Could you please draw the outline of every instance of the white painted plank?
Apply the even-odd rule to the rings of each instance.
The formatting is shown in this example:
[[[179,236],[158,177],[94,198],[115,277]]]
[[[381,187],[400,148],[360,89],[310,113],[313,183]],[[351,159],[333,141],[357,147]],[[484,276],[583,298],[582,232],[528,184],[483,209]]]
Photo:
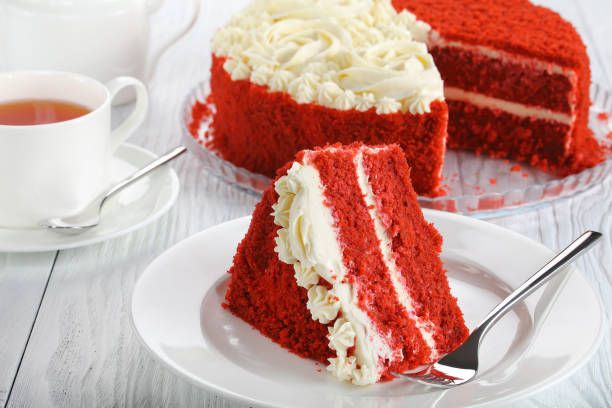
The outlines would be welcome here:
[[[34,254],[18,254],[0,253],[0,407],[4,407],[15,376],[36,316],[55,258],[56,252],[46,252]]]
[[[184,156],[175,163],[182,185],[177,206],[157,223],[125,237],[91,247],[61,252],[12,393],[10,406],[182,406],[236,407],[240,405],[194,387],[162,367],[139,345],[129,323],[128,307],[134,282],[149,262],[171,245],[208,226],[250,213],[257,199],[208,176],[194,157]],[[130,141],[161,153],[179,142],[178,115],[183,98],[194,84],[207,76],[210,61],[208,44],[212,31],[246,1],[204,2],[200,20],[194,31],[164,56],[150,85],[151,109],[146,124]],[[555,206],[492,221],[539,241],[552,248],[561,248],[585,228],[601,229],[609,234],[606,242],[578,263],[590,281],[606,301],[606,309],[612,308],[611,272],[604,270],[612,264],[611,234],[612,182],[571,200],[559,203]],[[608,334],[600,351],[590,363],[573,376],[547,391],[513,405],[524,407],[612,406],[606,385],[612,383],[612,340]],[[590,39],[573,0],[541,0],[575,23],[585,40],[593,61],[606,54],[605,41]],[[153,22],[154,38],[158,41],[185,16],[184,2],[168,2]],[[610,84],[601,66],[593,62],[594,80]],[[605,7],[608,1],[594,0],[586,3]]]

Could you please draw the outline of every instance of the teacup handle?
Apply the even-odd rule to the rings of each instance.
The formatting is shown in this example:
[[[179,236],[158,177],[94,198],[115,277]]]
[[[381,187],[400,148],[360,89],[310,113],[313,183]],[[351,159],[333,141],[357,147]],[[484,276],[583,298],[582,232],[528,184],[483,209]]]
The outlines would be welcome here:
[[[146,88],[142,82],[132,77],[122,76],[109,81],[106,85],[110,93],[111,102],[120,91],[125,88],[130,86],[134,88],[136,93],[136,98],[135,105],[131,114],[116,128],[111,133],[111,153],[114,153],[117,148],[138,128],[145,118],[148,108],[148,94]]]

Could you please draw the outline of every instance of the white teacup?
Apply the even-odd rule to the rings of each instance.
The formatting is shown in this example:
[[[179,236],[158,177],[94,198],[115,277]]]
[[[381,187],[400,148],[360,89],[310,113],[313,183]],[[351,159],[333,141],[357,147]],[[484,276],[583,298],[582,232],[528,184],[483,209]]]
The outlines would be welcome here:
[[[49,218],[66,216],[76,213],[90,202],[108,183],[109,164],[115,150],[142,122],[147,112],[148,100],[146,88],[139,80],[131,77],[118,77],[104,85],[96,80],[79,74],[50,71],[22,71],[0,74],[0,104],[23,100],[56,100],[81,105],[92,111],[77,118],[61,122],[27,126],[10,126],[0,124],[0,228],[21,228],[36,227],[39,221]],[[125,87],[133,87],[136,92],[136,101],[132,114],[120,125],[111,132],[111,103],[116,94]]]

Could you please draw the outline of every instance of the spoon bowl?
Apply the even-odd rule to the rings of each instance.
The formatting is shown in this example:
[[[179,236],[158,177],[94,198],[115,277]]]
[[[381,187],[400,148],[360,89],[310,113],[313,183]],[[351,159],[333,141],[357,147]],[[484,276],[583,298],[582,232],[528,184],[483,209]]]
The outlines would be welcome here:
[[[40,227],[49,229],[56,232],[71,234],[81,233],[97,226],[100,222],[100,215],[102,207],[109,198],[146,175],[177,157],[186,152],[185,146],[178,146],[150,163],[146,166],[99,195],[89,204],[77,214],[66,217],[55,217],[39,222]]]

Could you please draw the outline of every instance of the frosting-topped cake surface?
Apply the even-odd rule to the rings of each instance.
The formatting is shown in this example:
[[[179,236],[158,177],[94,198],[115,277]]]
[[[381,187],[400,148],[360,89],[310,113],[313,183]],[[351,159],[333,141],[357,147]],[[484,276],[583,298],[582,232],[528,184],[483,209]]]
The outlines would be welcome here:
[[[436,100],[443,100],[443,82],[425,43],[430,27],[407,11],[397,12],[392,6],[390,0],[256,0],[239,13],[233,16],[228,25],[216,32],[213,39],[213,53],[219,57],[226,57],[224,68],[234,80],[247,79],[254,83],[267,86],[270,92],[287,92],[299,103],[312,103],[343,110],[354,109],[365,111],[374,108],[380,114],[408,111],[413,114],[430,112],[430,104]]]

